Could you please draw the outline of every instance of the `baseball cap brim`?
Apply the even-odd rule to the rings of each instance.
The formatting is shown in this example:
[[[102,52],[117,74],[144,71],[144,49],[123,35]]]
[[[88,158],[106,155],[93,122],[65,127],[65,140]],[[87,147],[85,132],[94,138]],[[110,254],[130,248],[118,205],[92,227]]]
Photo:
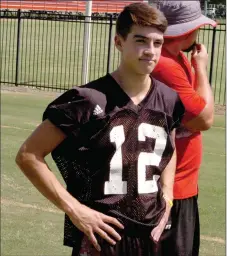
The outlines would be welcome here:
[[[165,33],[164,32],[164,37],[168,38],[182,36],[187,34],[195,30],[200,28],[202,26],[206,25],[210,25],[214,27],[216,27],[217,23],[213,20],[203,15],[200,16],[200,17],[193,21],[177,24],[172,25],[170,24],[167,29]]]

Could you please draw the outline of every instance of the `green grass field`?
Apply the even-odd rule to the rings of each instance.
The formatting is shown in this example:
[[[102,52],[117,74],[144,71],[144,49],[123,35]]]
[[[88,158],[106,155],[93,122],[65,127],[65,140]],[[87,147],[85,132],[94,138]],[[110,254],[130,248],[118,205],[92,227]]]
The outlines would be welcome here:
[[[48,86],[62,89],[71,88],[72,86],[82,84],[83,39],[84,33],[84,23],[76,22],[70,22],[39,20],[25,20],[21,20],[19,62],[18,69],[19,73],[18,78],[18,83],[39,86]],[[102,24],[98,23],[92,23],[91,30],[91,43],[89,73],[89,82],[107,73],[107,68],[109,24]],[[5,19],[1,19],[1,32],[2,72],[1,81],[10,82],[14,82],[16,73],[17,27],[18,23],[17,20]],[[221,29],[224,31],[216,31],[215,51],[213,63],[212,84],[216,103],[225,105],[226,80],[225,75],[225,69],[226,65],[225,56],[225,25],[218,25],[217,30]],[[198,41],[205,44],[208,49],[209,56],[211,59],[212,37],[212,30],[201,30],[199,34]],[[113,38],[115,31],[115,24],[112,30],[112,42],[110,54],[110,67],[109,71],[113,71],[117,66],[119,62],[119,55],[113,44],[114,42]],[[210,71],[210,61],[208,68]]]
[[[43,111],[46,106],[56,95],[49,93],[39,92],[23,93],[2,91],[1,140],[1,220],[1,256],[65,256],[70,255],[72,249],[62,246],[63,236],[63,227],[64,215],[44,198],[37,191],[24,176],[15,163],[15,155],[23,141],[24,141],[40,122]],[[225,119],[224,115],[217,115],[215,119],[215,123],[212,129],[204,133],[204,157],[200,175],[200,194],[199,198],[201,222],[201,256],[225,256]],[[46,161],[63,184],[64,184],[55,166],[49,156]]]

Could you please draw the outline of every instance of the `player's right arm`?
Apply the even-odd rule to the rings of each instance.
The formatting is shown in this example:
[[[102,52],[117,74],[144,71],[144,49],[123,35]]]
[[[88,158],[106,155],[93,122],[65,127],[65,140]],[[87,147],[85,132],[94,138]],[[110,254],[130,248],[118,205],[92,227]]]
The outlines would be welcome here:
[[[207,51],[204,45],[200,44],[195,46],[197,47],[193,50],[192,55],[192,65],[195,71],[196,87],[196,92],[205,100],[206,104],[204,108],[199,115],[195,118],[189,121],[185,124],[186,127],[192,130],[198,131],[199,130],[206,130],[210,128],[213,123],[214,115],[214,101],[211,87],[208,80],[207,69],[208,60],[208,56]]]
[[[99,235],[112,245],[122,238],[110,225],[111,224],[119,228],[123,228],[122,224],[117,219],[113,218],[91,209],[81,203],[69,194],[65,188],[61,184],[56,177],[51,171],[45,161],[45,157],[57,147],[66,137],[64,133],[47,119],[42,123],[36,129],[27,139],[20,148],[16,157],[16,162],[22,171],[38,190],[41,193],[61,210],[66,213],[77,228],[87,235],[90,240],[97,250],[101,250],[94,233]]]
[[[178,67],[175,63],[170,60],[164,60],[159,64],[155,70],[152,75],[158,80],[159,80],[173,89],[178,93],[185,108],[185,116],[182,121],[184,125],[191,130],[197,131],[201,131],[206,130],[210,128],[213,122],[214,109],[214,105],[212,91],[208,81],[206,69],[208,58],[206,50],[204,46],[201,46],[200,52],[193,52],[192,62],[195,70],[196,80],[196,86],[195,90],[189,82],[187,77],[184,71],[180,66]]]

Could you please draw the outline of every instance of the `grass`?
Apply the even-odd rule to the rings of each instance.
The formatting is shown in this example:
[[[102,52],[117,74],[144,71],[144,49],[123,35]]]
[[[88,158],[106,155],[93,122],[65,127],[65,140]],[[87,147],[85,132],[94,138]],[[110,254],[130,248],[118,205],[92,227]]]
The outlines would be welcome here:
[[[84,33],[84,24],[79,21],[75,22],[52,21],[42,20],[29,20],[23,19],[21,22],[19,55],[18,68],[18,84],[33,85],[39,87],[39,86],[62,89],[71,88],[72,86],[82,84],[83,43]],[[93,80],[107,73],[108,44],[110,24],[98,22],[93,22],[91,26],[91,36],[89,72],[88,81]],[[14,83],[16,78],[16,65],[17,37],[18,21],[11,19],[2,19],[1,39],[2,65],[2,76],[1,81]],[[213,61],[212,84],[216,103],[225,105],[225,93],[226,89],[225,82],[225,68],[226,64],[225,57],[225,37],[226,33],[224,24],[217,27]],[[212,30],[200,30],[198,41],[207,45],[210,60],[208,68],[210,71],[212,42]],[[113,44],[113,38],[115,31],[115,27],[113,25],[110,56],[110,66],[109,71],[114,70],[119,62],[119,55]]]
[[[41,119],[41,115],[45,105],[51,100],[51,97],[47,97],[43,94],[23,95],[19,94],[7,93],[2,96],[2,126],[2,139],[1,150],[2,154],[1,191],[1,198],[2,202],[1,213],[1,232],[2,237],[1,246],[1,256],[16,255],[57,256],[70,255],[70,248],[62,247],[63,235],[63,231],[64,215],[55,208],[37,192],[25,178],[23,174],[18,169],[15,164],[15,155],[20,145],[36,126]],[[64,184],[51,159],[48,156],[47,161],[50,166],[55,172],[62,184]],[[57,212],[48,212],[48,209],[53,209]]]
[[[63,214],[59,211],[44,198],[36,190],[18,169],[14,161],[16,153],[23,142],[35,128],[41,119],[42,113],[46,106],[57,95],[42,92],[30,93],[20,93],[2,91],[2,112],[1,133],[2,137],[1,150],[1,229],[1,256],[12,256],[19,255],[28,256],[32,255],[37,256],[65,256],[70,255],[72,249],[62,246],[63,236],[63,224],[64,218]],[[203,134],[204,142],[204,157],[200,175],[200,192],[199,199],[201,223],[201,256],[225,256],[225,144],[225,117],[220,115],[215,117],[215,123],[213,128]],[[47,161],[50,167],[62,183],[63,181],[50,157],[48,157]]]

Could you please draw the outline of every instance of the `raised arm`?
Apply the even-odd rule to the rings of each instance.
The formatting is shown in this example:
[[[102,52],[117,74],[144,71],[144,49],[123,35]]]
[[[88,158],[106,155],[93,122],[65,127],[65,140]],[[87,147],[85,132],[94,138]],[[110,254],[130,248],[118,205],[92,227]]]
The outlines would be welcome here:
[[[207,51],[204,45],[200,44],[202,45],[197,45],[197,49],[194,50],[192,54],[192,64],[195,71],[196,87],[196,92],[205,100],[206,104],[204,108],[200,114],[195,118],[186,123],[185,124],[186,127],[192,130],[206,130],[210,128],[213,123],[214,113],[214,101],[211,87],[208,80],[207,70],[208,56]]]
[[[178,93],[185,108],[185,115],[182,121],[185,126],[191,130],[197,131],[201,131],[206,130],[210,128],[213,122],[214,107],[212,91],[208,81],[206,69],[208,58],[206,50],[204,46],[201,46],[201,51],[194,51],[192,57],[192,63],[194,67],[195,71],[196,81],[196,89],[190,83],[186,74],[183,68],[177,63],[171,59],[167,58],[163,58],[160,63],[152,74],[156,78],[173,89]]]

